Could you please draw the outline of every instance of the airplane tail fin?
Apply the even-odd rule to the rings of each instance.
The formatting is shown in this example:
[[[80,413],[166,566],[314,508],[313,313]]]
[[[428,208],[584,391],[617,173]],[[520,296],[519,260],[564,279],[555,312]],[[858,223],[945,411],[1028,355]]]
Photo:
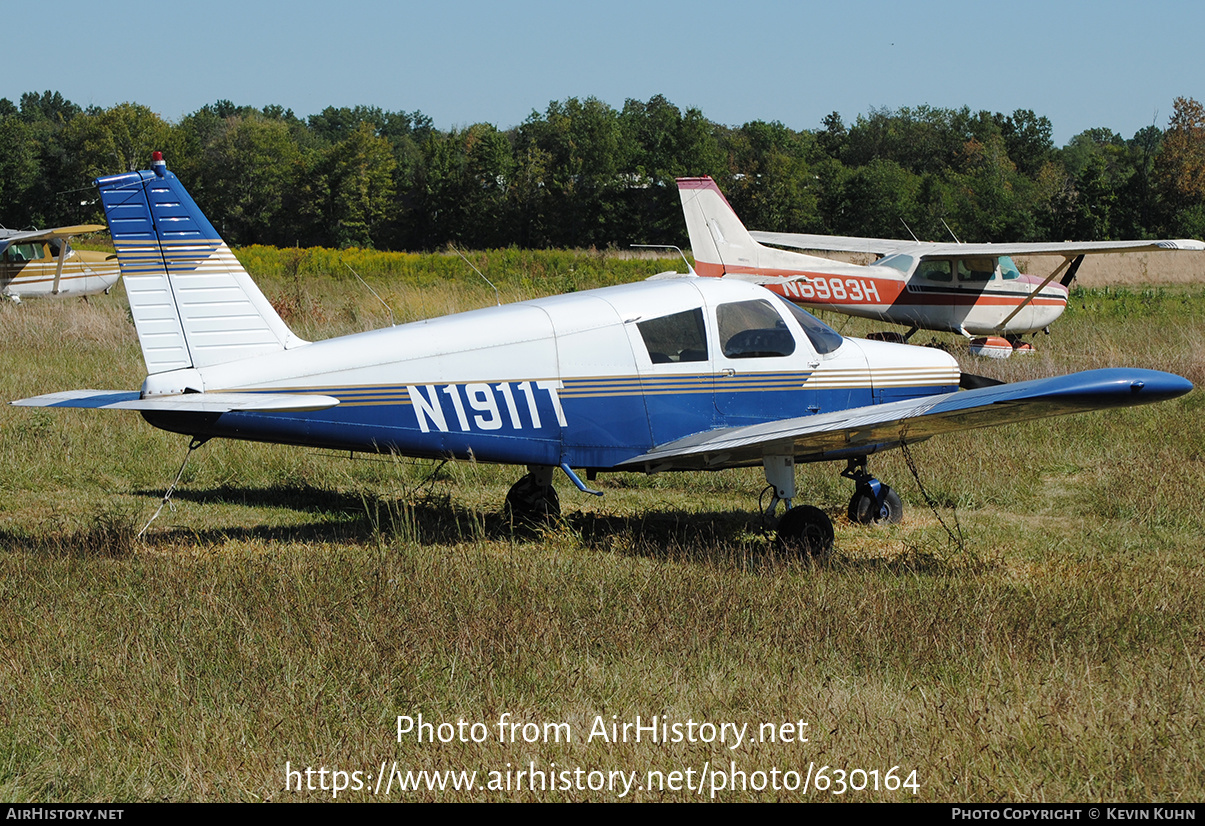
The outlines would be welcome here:
[[[696,262],[696,270],[700,275],[718,276],[728,273],[747,273],[759,266],[763,246],[752,238],[715,182],[709,177],[676,179],[689,234],[692,253]]]
[[[199,368],[289,349],[308,343],[292,333],[175,176],[168,169],[157,151],[151,169],[96,179],[117,254],[136,329],[149,375],[187,368]]]

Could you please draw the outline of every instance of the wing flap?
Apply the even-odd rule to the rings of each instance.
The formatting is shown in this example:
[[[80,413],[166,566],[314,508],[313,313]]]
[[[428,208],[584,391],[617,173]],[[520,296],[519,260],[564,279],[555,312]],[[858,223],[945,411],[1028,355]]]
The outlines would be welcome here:
[[[766,455],[792,455],[807,461],[871,451],[923,440],[938,434],[1092,410],[1152,403],[1183,395],[1193,389],[1190,381],[1173,374],[1143,369],[1102,369],[1045,379],[1001,385],[755,425],[705,432],[663,445],[625,462],[623,466],[656,470],[683,469],[714,469],[758,463]]]
[[[340,403],[336,397],[314,394],[244,392],[224,393],[194,393],[144,398],[136,391],[75,390],[43,395],[14,401],[13,405],[31,407],[58,407],[169,412],[216,413],[236,412],[307,411],[327,409]]]

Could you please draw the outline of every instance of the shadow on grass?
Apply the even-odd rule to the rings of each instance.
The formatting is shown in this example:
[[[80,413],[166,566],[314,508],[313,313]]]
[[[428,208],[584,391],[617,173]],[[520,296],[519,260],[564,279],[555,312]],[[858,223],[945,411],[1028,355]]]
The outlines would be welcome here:
[[[101,558],[124,558],[134,551],[139,526],[129,510],[110,509],[98,513],[83,526],[70,526],[55,522],[38,526],[32,530],[10,529],[0,530],[0,548],[9,551],[84,559]]]
[[[457,504],[448,493],[422,491],[411,500],[387,498],[374,493],[344,492],[302,485],[247,487],[225,485],[204,490],[188,489],[175,491],[174,500],[260,508],[283,508],[315,515],[308,523],[283,526],[263,525],[192,529],[185,525],[153,524],[141,541],[137,537],[148,515],[142,511],[105,509],[80,528],[48,523],[29,530],[0,530],[0,547],[11,551],[78,558],[122,558],[144,547],[169,549],[184,546],[215,549],[229,542],[264,543],[345,543],[367,545],[452,545],[467,542],[541,542],[651,559],[729,565],[748,570],[765,565],[802,561],[796,556],[780,551],[758,512],[651,510],[629,515],[574,511],[543,524],[513,524],[502,511],[483,512]],[[947,556],[915,548],[891,558],[851,558],[841,553],[839,548],[829,558],[801,560],[814,567],[836,570],[878,570],[898,574],[942,575],[977,567]],[[143,489],[135,495],[158,498],[160,493]]]
[[[212,505],[219,504],[264,508],[280,508],[328,515],[364,513],[364,498],[357,493],[337,491],[305,485],[278,484],[267,487],[252,487],[225,485],[207,489],[179,488],[172,495],[173,501],[186,501]],[[157,500],[163,495],[161,490],[142,489],[131,491],[132,495],[143,496]]]

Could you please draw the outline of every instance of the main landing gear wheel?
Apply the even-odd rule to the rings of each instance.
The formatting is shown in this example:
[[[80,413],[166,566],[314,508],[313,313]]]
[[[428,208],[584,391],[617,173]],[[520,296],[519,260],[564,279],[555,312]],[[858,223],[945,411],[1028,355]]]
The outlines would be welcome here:
[[[507,493],[505,501],[505,513],[511,524],[537,524],[547,522],[557,518],[560,514],[559,499],[555,489],[549,484],[541,484],[532,473],[528,473],[515,483]]]
[[[814,506],[799,506],[786,511],[777,526],[777,543],[782,550],[797,554],[802,557],[826,558],[831,552],[834,542],[834,530],[830,519],[824,512]]]
[[[903,515],[903,506],[899,495],[892,489],[885,485],[881,486],[882,504],[877,501],[872,488],[868,485],[863,485],[856,490],[849,503],[848,516],[851,521],[860,524],[895,524],[901,522]]]

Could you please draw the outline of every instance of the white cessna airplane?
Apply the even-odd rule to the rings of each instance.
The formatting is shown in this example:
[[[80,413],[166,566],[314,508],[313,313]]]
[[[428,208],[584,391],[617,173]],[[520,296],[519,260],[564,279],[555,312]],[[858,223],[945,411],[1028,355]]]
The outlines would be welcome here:
[[[790,300],[811,307],[910,326],[905,335],[887,334],[883,338],[905,340],[919,329],[955,332],[970,338],[972,353],[1005,358],[1015,350],[1031,349],[1020,337],[1048,327],[1065,309],[1070,284],[1086,254],[1163,250],[1205,250],[1205,243],[1195,240],[1122,241],[996,244],[929,243],[882,239],[747,231],[714,181],[710,177],[677,179],[697,274],[704,276],[727,276],[755,282]],[[1063,262],[1045,279],[1021,274],[1011,260],[1012,256],[1062,256]],[[796,249],[866,253],[878,256],[871,266],[854,265],[792,251]]]
[[[46,296],[86,296],[108,291],[121,276],[115,256],[101,252],[78,251],[71,248],[70,241],[73,236],[105,230],[104,225],[77,225],[44,230],[14,231],[0,229],[0,293],[17,302],[24,298]]]
[[[834,534],[828,515],[814,507],[795,506],[794,463],[843,459],[856,488],[848,512],[860,522],[900,519],[900,497],[865,471],[868,455],[946,432],[1074,412],[1160,401],[1187,393],[1193,385],[1179,376],[1143,369],[1109,369],[962,391],[958,362],[938,349],[845,338],[806,312],[760,287],[734,280],[684,276],[520,302],[311,343],[290,331],[157,153],[151,169],[97,179],[148,373],[140,391],[78,390],[22,399],[20,406],[137,410],[152,425],[191,436],[195,445],[216,437],[414,456],[524,465],[528,472],[510,489],[506,505],[515,516],[534,516],[559,510],[551,482],[558,467],[579,490],[593,494],[577,472],[712,470],[761,464],[775,495],[766,515],[773,520],[780,502],[788,508],[776,524],[780,541],[810,551],[827,551]]]

